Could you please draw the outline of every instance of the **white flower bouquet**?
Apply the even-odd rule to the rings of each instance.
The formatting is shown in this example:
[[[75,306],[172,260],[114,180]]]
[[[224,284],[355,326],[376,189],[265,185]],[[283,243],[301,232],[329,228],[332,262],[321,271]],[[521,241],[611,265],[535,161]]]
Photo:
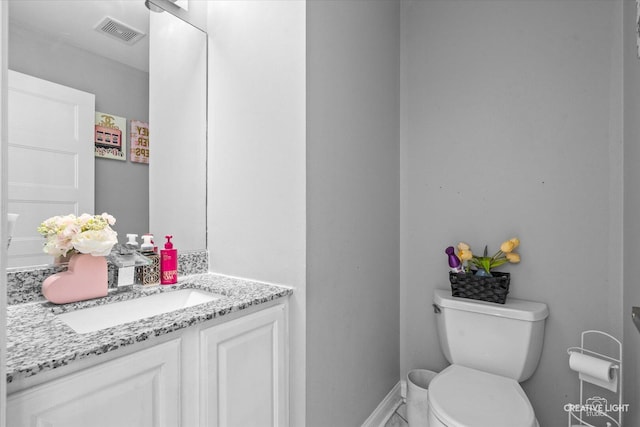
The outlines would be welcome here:
[[[45,237],[44,252],[56,257],[64,257],[70,254],[77,253],[89,254],[95,256],[105,256],[109,254],[112,248],[117,242],[117,233],[110,226],[115,224],[115,218],[107,213],[99,215],[91,215],[86,213],[77,217],[72,214],[64,216],[54,216],[42,222],[38,228],[38,232]]]

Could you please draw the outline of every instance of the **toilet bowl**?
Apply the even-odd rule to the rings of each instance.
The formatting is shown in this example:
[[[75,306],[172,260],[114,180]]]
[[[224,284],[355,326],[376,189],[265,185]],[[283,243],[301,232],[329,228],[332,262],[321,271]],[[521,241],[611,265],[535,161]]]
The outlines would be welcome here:
[[[499,304],[454,297],[446,290],[436,290],[434,294],[434,306],[437,330],[442,352],[451,365],[438,374],[430,383],[428,397],[428,411],[429,427],[540,427],[531,404],[519,383],[531,377],[538,366],[543,345],[545,321],[549,313],[547,304],[510,298],[505,304]]]
[[[429,427],[539,427],[532,406],[518,382],[512,379],[457,365],[450,365],[433,379],[430,385],[428,397],[429,407],[428,411]]]

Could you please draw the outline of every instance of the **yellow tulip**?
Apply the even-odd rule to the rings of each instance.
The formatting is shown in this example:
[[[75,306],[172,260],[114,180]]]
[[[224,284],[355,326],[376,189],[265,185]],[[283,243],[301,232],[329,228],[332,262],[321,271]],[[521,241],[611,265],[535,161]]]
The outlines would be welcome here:
[[[517,238],[513,238],[506,241],[501,244],[500,250],[505,253],[509,253],[516,249],[520,244],[520,240]]]
[[[511,253],[506,253],[505,255],[507,259],[510,263],[519,263],[520,261],[520,255],[514,252],[509,252]]]
[[[515,249],[516,245],[515,244],[512,240],[508,240],[508,241],[503,242],[500,247],[500,250],[505,253],[507,254],[511,252]]]
[[[460,249],[458,253],[458,257],[463,261],[467,261],[470,260],[473,256],[472,251],[468,249],[467,250],[461,249]]]
[[[459,251],[468,251],[470,250],[470,246],[467,244],[463,242],[460,242],[457,247]]]

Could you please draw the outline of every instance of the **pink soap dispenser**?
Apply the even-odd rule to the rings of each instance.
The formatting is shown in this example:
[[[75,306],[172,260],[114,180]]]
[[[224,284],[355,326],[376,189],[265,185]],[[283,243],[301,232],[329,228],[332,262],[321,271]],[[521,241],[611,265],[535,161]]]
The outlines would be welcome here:
[[[164,237],[168,240],[164,245],[164,249],[160,250],[160,259],[161,279],[160,283],[164,285],[173,284],[177,283],[178,275],[178,258],[177,249],[174,249],[171,240],[173,236],[171,234]]]

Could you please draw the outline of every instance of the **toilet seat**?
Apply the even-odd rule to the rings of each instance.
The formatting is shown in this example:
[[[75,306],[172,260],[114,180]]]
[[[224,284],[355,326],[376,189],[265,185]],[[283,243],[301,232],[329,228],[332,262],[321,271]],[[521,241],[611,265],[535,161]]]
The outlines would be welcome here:
[[[512,379],[457,365],[450,365],[433,379],[429,386],[428,395],[430,410],[446,427],[536,427],[537,423],[532,406],[518,382]]]

